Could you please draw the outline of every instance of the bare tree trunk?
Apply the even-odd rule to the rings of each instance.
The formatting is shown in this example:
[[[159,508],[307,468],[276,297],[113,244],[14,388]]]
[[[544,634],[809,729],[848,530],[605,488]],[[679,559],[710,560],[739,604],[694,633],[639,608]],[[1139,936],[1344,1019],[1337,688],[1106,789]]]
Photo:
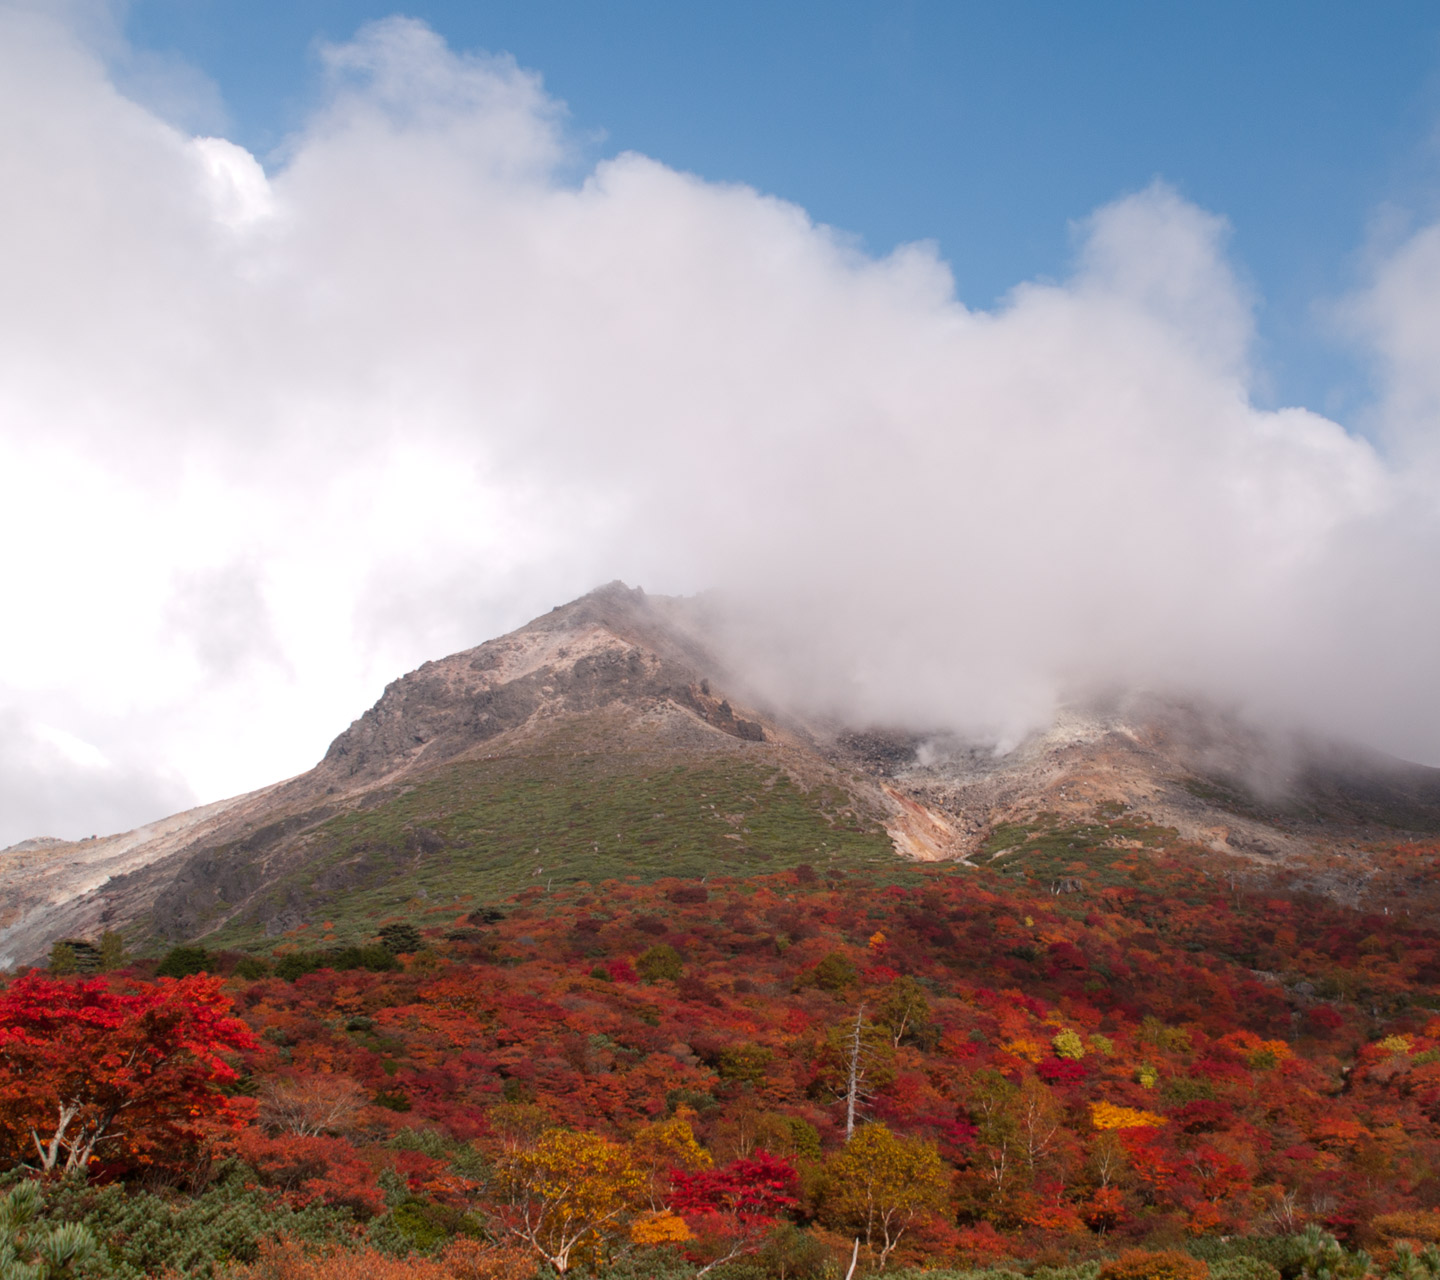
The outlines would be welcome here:
[[[852,1253],[852,1258],[845,1276],[845,1280],[852,1280],[857,1266],[860,1241],[858,1237],[855,1237]]]
[[[861,1036],[864,1011],[863,1002],[857,1010],[857,1015],[850,1040],[850,1052],[848,1058],[846,1103],[846,1126],[845,1135],[847,1144],[854,1132],[862,1073],[861,1068],[862,1042]]]
[[[48,1142],[43,1142],[36,1130],[32,1129],[31,1137],[41,1160],[41,1167],[44,1172],[51,1172],[55,1169],[62,1149],[70,1151],[74,1144],[66,1140],[66,1132],[71,1122],[80,1111],[80,1105],[62,1102],[59,1107],[56,1129]]]

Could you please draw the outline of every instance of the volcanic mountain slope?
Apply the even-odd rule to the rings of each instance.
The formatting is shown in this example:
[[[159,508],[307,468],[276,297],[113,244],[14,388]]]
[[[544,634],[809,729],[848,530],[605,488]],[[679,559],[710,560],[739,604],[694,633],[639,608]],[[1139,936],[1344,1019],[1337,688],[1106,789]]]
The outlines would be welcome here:
[[[1079,888],[1119,850],[1161,839],[1241,862],[1243,871],[1309,876],[1315,888],[1351,900],[1378,889],[1373,849],[1408,833],[1440,833],[1440,771],[1257,733],[1235,719],[1157,699],[1134,698],[1064,712],[1051,729],[1004,755],[937,734],[918,735],[808,721],[734,693],[746,686],[706,642],[711,630],[697,602],[650,597],[615,582],[480,647],[426,665],[392,684],[307,775],[123,835],[73,844],[38,841],[0,853],[0,961],[35,961],[53,941],[122,927],[132,948],[203,939],[210,946],[257,946],[296,930],[337,942],[367,940],[386,917],[497,902],[526,887],[617,877],[740,875],[808,863],[822,869],[880,868],[903,858],[960,860]]]
[[[104,928],[123,928],[133,946],[201,937],[218,942],[251,942],[334,916],[339,937],[372,934],[373,916],[412,902],[503,897],[531,883],[622,875],[734,873],[811,862],[887,860],[893,856],[887,825],[904,847],[937,854],[921,813],[892,799],[862,772],[819,754],[790,728],[734,706],[720,691],[725,669],[697,638],[700,616],[692,603],[651,598],[616,583],[551,612],[509,635],[425,666],[389,686],[378,703],[337,738],[315,770],[284,783],[116,837],[71,844],[37,840],[0,854],[0,960],[33,961],[58,937],[92,937]]]
[[[872,734],[849,739],[890,791],[946,819],[955,833],[954,850],[974,866],[1005,862],[1014,872],[1036,874],[1064,865],[1077,871],[1088,852],[1107,853],[1141,835],[1232,861],[1227,874],[1266,879],[1359,905],[1369,898],[1374,906],[1402,887],[1374,855],[1440,835],[1440,770],[1293,733],[1262,731],[1236,714],[1154,696],[1132,695],[1062,710],[1051,728],[1003,754],[942,735],[924,739]],[[1420,900],[1406,907],[1432,909],[1433,877],[1422,877]]]

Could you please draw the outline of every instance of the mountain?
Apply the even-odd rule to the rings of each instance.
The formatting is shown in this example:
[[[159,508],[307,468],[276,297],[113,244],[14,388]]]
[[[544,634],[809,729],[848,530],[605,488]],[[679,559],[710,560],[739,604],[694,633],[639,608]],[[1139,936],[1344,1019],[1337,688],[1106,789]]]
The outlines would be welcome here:
[[[942,733],[837,724],[764,702],[713,645],[714,624],[702,602],[655,597],[614,582],[497,639],[424,666],[389,685],[378,702],[336,739],[316,768],[296,778],[119,835],[74,843],[35,839],[0,853],[0,963],[37,961],[55,940],[122,928],[132,949],[201,939],[210,947],[255,947],[292,933],[339,942],[368,940],[384,918],[500,901],[527,887],[634,877],[742,875],[805,865],[844,871],[901,858],[982,862],[1065,888],[1085,885],[1087,857],[1163,833],[1200,851],[1237,860],[1241,874],[1277,876],[1348,901],[1395,891],[1371,853],[1378,843],[1440,832],[1440,770],[1254,729],[1238,717],[1155,697],[1132,696],[1065,709],[1051,728],[1004,754]]]

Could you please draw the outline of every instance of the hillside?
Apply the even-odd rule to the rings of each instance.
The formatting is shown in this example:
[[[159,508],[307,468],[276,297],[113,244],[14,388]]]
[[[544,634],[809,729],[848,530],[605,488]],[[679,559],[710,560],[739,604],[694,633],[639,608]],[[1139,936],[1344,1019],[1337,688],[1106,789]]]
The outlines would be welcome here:
[[[0,1026],[77,999],[147,992],[230,1013],[239,1074],[188,1105],[184,1133],[133,1123],[105,1147],[92,1184],[41,1183],[44,1221],[86,1227],[105,1247],[90,1275],[126,1280],[168,1272],[244,1280],[342,1280],[403,1275],[441,1280],[541,1280],[557,1234],[525,1235],[526,1204],[600,1215],[572,1271],[613,1280],[823,1280],[858,1256],[859,1274],[975,1280],[1096,1280],[1101,1260],[1120,1254],[1134,1276],[1224,1280],[1313,1280],[1321,1274],[1413,1280],[1404,1244],[1440,1236],[1440,1001],[1440,930],[1232,878],[1234,860],[1117,814],[1025,843],[1033,865],[1072,873],[1069,893],[992,864],[900,862],[641,883],[532,884],[496,907],[409,905],[378,946],[344,947],[323,923],[291,933],[270,957],[177,949],[161,971],[217,974],[155,982],[156,961],[131,962],[92,981],[28,975],[0,988]],[[27,1109],[46,1080],[12,1071],[0,1049],[0,1167],[33,1160]],[[857,1144],[846,1142],[848,1063],[860,1063]],[[903,1228],[865,1238],[869,1196]],[[1434,843],[1404,851],[1413,869],[1440,858]],[[1079,866],[1063,862],[1082,840],[1095,852]],[[97,1044],[109,1056],[116,1031],[107,1022]]]
[[[1423,1280],[1406,1244],[1440,1242],[1440,925],[1437,771],[1253,726],[1213,709],[1136,695],[1067,708],[1050,728],[1005,753],[939,733],[840,725],[763,704],[711,646],[702,609],[611,584],[518,630],[398,679],[306,775],[124,835],[72,845],[39,839],[5,852],[0,867],[9,954],[52,965],[0,977],[0,1175],[33,1172],[47,1149],[35,1139],[78,1097],[88,1125],[125,1114],[78,1177],[36,1181],[40,1220],[90,1232],[98,1251],[80,1274],[124,1280],[159,1274],[251,1280],[340,1280],[391,1275],[446,1280],[535,1280],[558,1269],[557,1234],[526,1214],[599,1211],[564,1267],[611,1280],[774,1280],[923,1272],[972,1280],[1097,1280],[1101,1260],[1135,1248],[1117,1280]],[[124,1068],[132,1042],[146,1047],[147,1071]]]
[[[720,691],[721,664],[692,636],[684,606],[612,584],[494,641],[420,668],[389,686],[378,703],[337,738],[315,770],[284,783],[116,837],[71,844],[46,841],[0,854],[0,893],[10,905],[0,923],[0,955],[18,962],[41,957],[54,939],[122,927],[135,946],[199,937],[253,945],[326,915],[362,936],[373,933],[373,918],[413,900],[500,899],[537,879],[571,881],[617,872],[650,875],[784,867],[805,859],[853,863],[893,856],[883,823],[905,841],[918,816],[853,769],[819,754],[783,725],[732,705]]]
[[[716,652],[701,604],[646,595],[616,582],[541,617],[516,632],[424,666],[391,684],[377,703],[340,735],[314,769],[300,777],[118,836],[73,843],[39,840],[0,853],[0,959],[14,964],[43,958],[54,940],[122,929],[133,949],[156,949],[180,941],[255,948],[327,920],[339,940],[364,940],[391,914],[501,901],[523,888],[634,877],[739,875],[806,865],[855,869],[902,859],[1000,861],[1012,875],[1071,880],[1106,860],[1115,837],[1094,827],[1096,814],[1120,814],[1237,861],[1236,874],[1303,885],[1347,902],[1385,904],[1402,886],[1378,850],[1440,831],[1440,771],[1298,738],[1268,735],[1214,710],[1138,696],[1068,708],[1052,728],[1005,754],[943,734],[838,725],[755,702],[738,667]],[[1064,849],[1064,876],[1044,849]]]

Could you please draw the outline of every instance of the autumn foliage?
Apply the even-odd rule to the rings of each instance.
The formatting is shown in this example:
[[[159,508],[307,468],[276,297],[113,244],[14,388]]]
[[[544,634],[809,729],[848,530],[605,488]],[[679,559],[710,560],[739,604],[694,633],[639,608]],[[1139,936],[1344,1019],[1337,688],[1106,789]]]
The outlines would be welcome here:
[[[276,1238],[235,1263],[244,1280],[327,1280],[389,1274],[408,1249],[411,1275],[494,1277],[591,1270],[649,1253],[698,1270],[729,1258],[779,1274],[831,1262],[843,1273],[858,1237],[862,1266],[991,1265],[1053,1256],[1108,1257],[1100,1280],[1204,1280],[1205,1268],[1177,1243],[1297,1236],[1309,1225],[1387,1259],[1440,1239],[1440,1017],[1431,1010],[1440,936],[1418,917],[1375,917],[1274,886],[1243,892],[1193,850],[1133,857],[1137,877],[1063,897],[974,871],[944,869],[871,878],[784,874],[741,880],[529,890],[484,916],[463,902],[418,915],[396,968],[314,969],[244,979],[224,956],[221,975],[152,980],[136,969],[94,978],[21,974],[0,992],[0,1161],[35,1172],[88,1171],[96,1181],[158,1179],[195,1189],[231,1174],[287,1212],[334,1211],[352,1235],[322,1247]],[[862,1077],[854,1135],[846,1142],[847,1079]]]
[[[1123,1252],[1103,1265],[1099,1273],[1099,1280],[1207,1280],[1209,1269],[1206,1263],[1178,1250],[1151,1251],[1132,1249]]]
[[[150,983],[55,980],[33,971],[11,983],[0,995],[0,1149],[9,1163],[29,1164],[44,1171],[87,1169],[96,1161],[124,1168],[169,1161],[201,1144],[210,1125],[239,1122],[242,1113],[222,1091],[238,1074],[229,1056],[256,1046],[252,1030],[235,1016],[218,980],[200,977]]]

